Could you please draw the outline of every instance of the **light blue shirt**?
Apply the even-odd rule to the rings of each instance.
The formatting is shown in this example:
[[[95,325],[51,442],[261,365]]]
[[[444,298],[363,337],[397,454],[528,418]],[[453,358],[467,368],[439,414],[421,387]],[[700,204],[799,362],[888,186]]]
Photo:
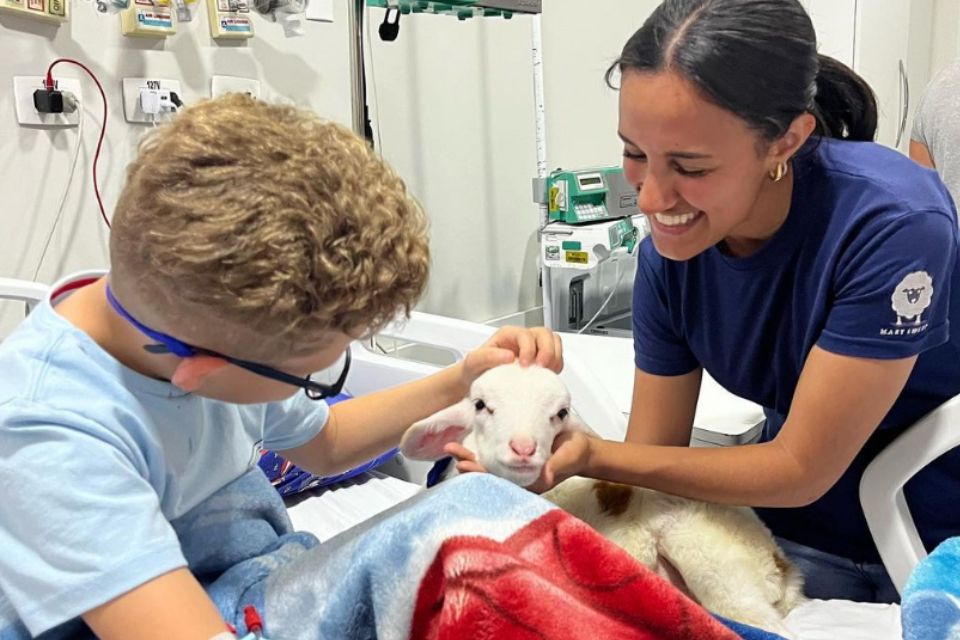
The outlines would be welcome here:
[[[0,504],[0,625],[18,617],[34,636],[74,618],[154,578],[187,564],[170,523],[256,464],[261,447],[281,451],[305,444],[321,431],[330,413],[326,402],[312,402],[299,392],[283,403],[236,405],[188,394],[164,381],[148,378],[124,366],[56,312],[48,301],[40,305],[0,346],[0,483],[4,494]]]

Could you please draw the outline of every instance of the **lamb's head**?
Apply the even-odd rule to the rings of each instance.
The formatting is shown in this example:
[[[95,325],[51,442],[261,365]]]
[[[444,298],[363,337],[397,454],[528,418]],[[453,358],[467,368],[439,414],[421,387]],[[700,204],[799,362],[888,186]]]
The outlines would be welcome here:
[[[538,478],[542,468],[551,453],[554,439],[561,431],[589,431],[571,410],[569,392],[557,374],[539,366],[522,367],[514,363],[496,367],[481,375],[473,384],[467,398],[411,426],[402,437],[401,452],[411,459],[435,460],[446,456],[442,448],[449,442],[459,442],[476,453],[478,461],[488,471],[521,486],[528,486]]]

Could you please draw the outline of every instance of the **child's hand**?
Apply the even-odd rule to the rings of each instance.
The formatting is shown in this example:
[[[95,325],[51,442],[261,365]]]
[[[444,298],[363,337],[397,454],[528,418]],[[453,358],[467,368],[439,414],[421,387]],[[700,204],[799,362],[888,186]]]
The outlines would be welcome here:
[[[486,469],[477,461],[475,453],[466,448],[462,444],[455,442],[444,445],[444,452],[454,457],[457,461],[456,465],[457,471],[461,473],[476,472],[486,472]]]
[[[483,346],[467,354],[463,362],[463,372],[464,382],[469,386],[478,377],[490,368],[518,360],[523,367],[534,363],[557,372],[563,368],[562,345],[559,335],[543,327],[529,329],[511,326],[500,328]]]

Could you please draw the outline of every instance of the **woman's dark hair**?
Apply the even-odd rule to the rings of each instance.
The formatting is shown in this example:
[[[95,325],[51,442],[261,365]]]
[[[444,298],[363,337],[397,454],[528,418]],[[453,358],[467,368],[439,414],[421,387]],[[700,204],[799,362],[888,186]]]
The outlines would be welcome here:
[[[877,103],[872,90],[862,78],[841,62],[817,53],[815,32],[810,18],[798,0],[664,0],[626,44],[620,57],[607,71],[607,81],[611,86],[615,72],[639,71],[644,72],[674,71],[696,85],[710,101],[742,118],[766,140],[773,140],[784,134],[793,120],[803,112],[811,112],[817,119],[817,133],[822,136],[852,140],[874,140],[877,126]]]

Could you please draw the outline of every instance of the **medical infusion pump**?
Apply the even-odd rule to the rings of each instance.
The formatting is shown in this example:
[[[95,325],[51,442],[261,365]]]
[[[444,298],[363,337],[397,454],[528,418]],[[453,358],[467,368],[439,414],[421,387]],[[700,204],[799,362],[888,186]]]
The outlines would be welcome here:
[[[627,182],[621,167],[604,167],[571,171],[559,169],[551,173],[545,180],[543,197],[546,201],[549,221],[577,225],[624,218],[639,214],[636,190]]]

